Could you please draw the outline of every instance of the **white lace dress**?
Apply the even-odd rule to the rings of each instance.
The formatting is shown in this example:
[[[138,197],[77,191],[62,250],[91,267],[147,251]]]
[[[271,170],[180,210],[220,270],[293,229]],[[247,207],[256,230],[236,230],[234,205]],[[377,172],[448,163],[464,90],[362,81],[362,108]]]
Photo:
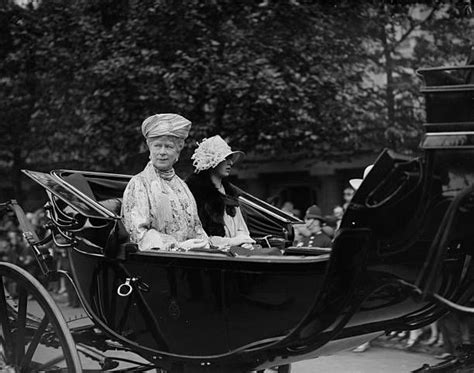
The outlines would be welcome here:
[[[132,241],[138,244],[140,250],[149,250],[154,249],[173,250],[179,248],[179,243],[192,238],[208,239],[199,219],[195,200],[185,182],[175,175],[169,180],[160,177],[150,161],[142,172],[132,177],[124,193],[122,209],[123,221]]]

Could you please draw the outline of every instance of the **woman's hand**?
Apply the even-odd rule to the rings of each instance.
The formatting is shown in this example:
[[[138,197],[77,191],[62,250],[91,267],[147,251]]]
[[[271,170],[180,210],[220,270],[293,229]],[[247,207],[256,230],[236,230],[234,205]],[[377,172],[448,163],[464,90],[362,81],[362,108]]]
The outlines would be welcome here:
[[[255,243],[255,240],[254,240],[248,236],[244,235],[239,235],[235,237],[229,239],[229,244],[232,246],[239,246],[245,244],[251,244]]]
[[[185,249],[186,251],[190,249],[205,248],[203,247],[209,246],[208,241],[203,239],[190,239],[179,243],[179,248]]]

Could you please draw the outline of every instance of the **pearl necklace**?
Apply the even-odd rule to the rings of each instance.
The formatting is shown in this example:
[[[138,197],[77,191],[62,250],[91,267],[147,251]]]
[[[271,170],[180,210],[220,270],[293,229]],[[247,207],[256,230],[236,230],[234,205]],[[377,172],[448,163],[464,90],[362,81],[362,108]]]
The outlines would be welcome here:
[[[159,177],[163,179],[168,181],[170,180],[175,176],[175,172],[174,168],[164,171],[159,170],[155,168],[156,171]]]

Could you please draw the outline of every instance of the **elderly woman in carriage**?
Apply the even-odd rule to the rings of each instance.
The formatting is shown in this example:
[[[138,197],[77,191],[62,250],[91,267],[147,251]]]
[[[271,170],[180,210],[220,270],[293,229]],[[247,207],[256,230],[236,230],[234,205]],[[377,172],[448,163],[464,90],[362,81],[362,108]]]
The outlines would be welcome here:
[[[167,250],[187,250],[193,248],[202,248],[208,245],[208,238],[201,225],[198,215],[195,201],[186,183],[176,175],[172,165],[177,162],[192,123],[178,114],[156,114],[143,121],[142,130],[150,152],[150,161],[142,172],[132,178],[125,191],[123,201],[123,219],[132,241],[137,243],[141,251],[156,248]]]

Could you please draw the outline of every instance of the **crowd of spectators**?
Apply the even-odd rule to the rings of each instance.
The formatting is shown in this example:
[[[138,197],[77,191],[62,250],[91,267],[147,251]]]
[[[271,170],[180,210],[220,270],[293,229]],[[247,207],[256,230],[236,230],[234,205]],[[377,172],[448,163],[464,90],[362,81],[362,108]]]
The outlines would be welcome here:
[[[300,210],[295,207],[293,201],[285,201],[280,207],[281,210],[304,220],[306,224],[295,225],[295,245],[306,246],[310,242],[328,242],[324,239],[312,240],[310,238],[312,234],[321,232],[323,234],[331,240],[334,239],[336,233],[340,226],[344,213],[348,206],[355,192],[354,188],[348,185],[343,192],[343,201],[342,205],[335,205],[331,214],[323,215],[320,208],[316,205],[308,206],[303,215]]]
[[[0,224],[0,260],[15,264],[25,269],[29,272],[35,275],[36,271],[35,261],[32,253],[25,241],[13,219],[13,217],[9,214],[5,214],[1,217]]]
[[[38,279],[42,280],[40,269],[31,248],[24,238],[12,213],[4,213],[0,217],[0,260],[15,264],[24,269]],[[74,290],[70,287],[69,282],[65,277],[61,276],[58,281],[51,282],[45,285],[55,299],[62,303],[66,303],[72,307],[79,307],[79,301],[77,295]],[[26,215],[39,237],[42,238],[47,234],[45,227],[46,219],[43,208],[26,214]],[[53,257],[53,265],[57,269],[67,270],[69,265],[67,257],[67,251],[63,248],[56,247],[51,241],[48,248]],[[10,295],[14,297],[18,295],[15,282],[7,284]]]

